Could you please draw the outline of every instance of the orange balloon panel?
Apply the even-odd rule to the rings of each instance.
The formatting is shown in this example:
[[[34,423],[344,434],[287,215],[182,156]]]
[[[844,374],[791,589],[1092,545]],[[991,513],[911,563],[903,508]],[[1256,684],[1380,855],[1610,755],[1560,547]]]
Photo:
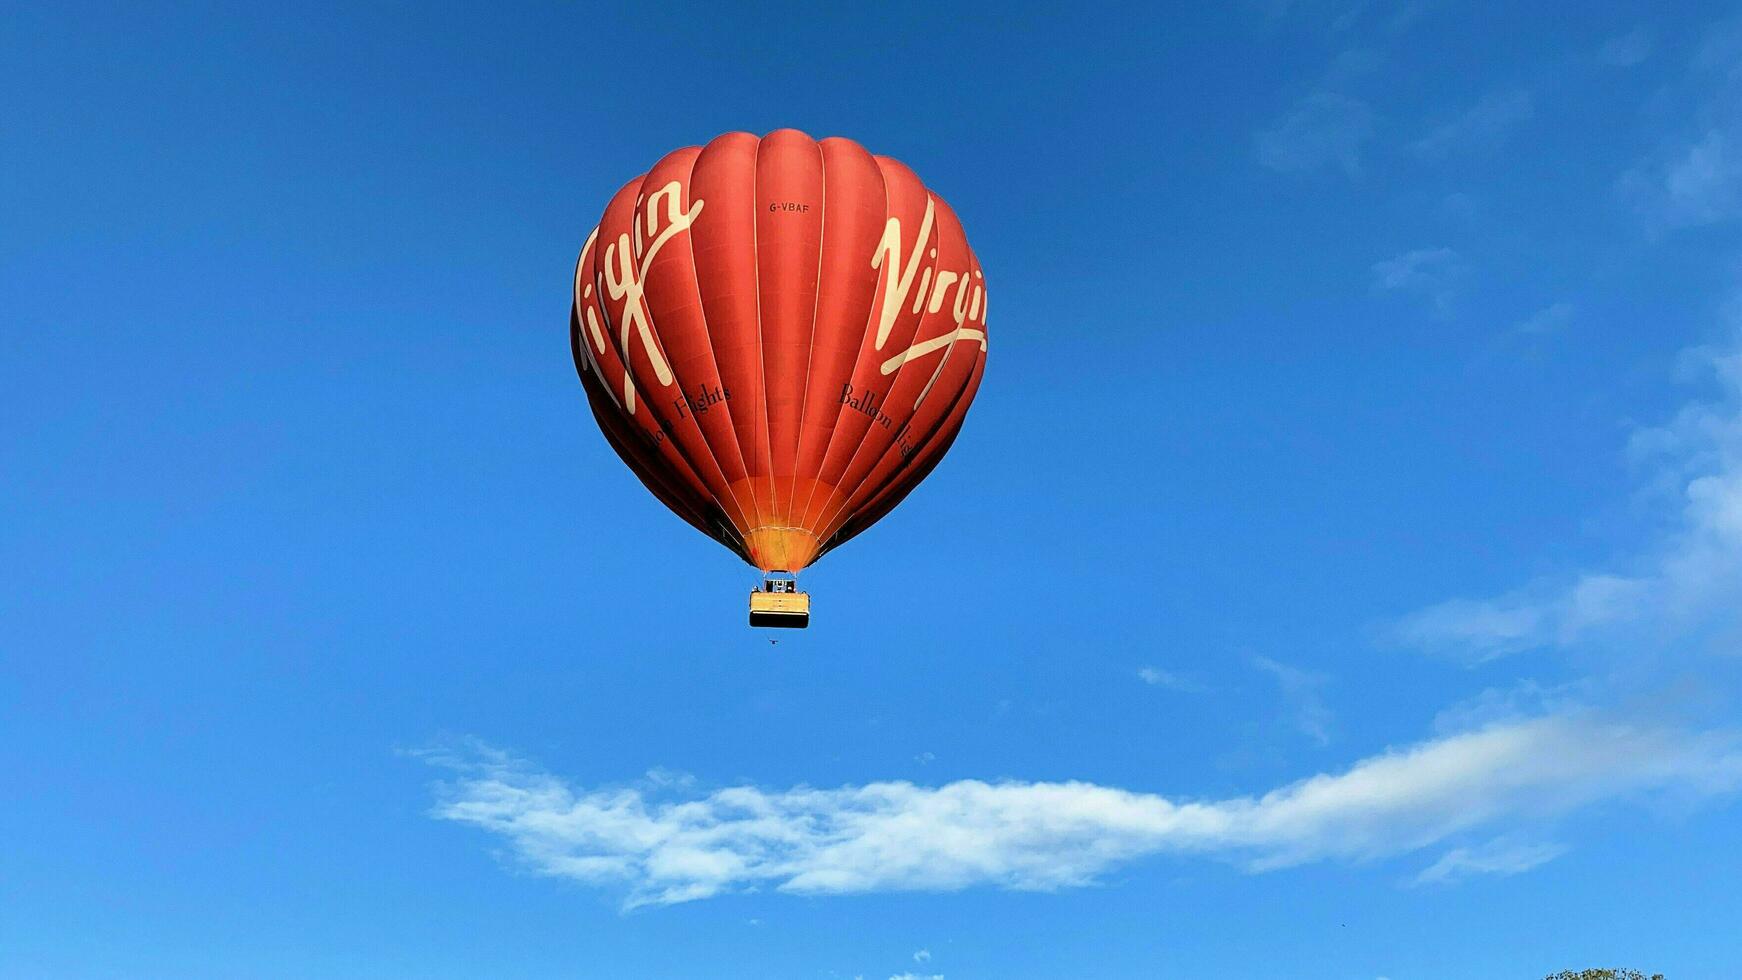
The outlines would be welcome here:
[[[761,569],[797,571],[882,518],[931,471],[956,437],[983,374],[987,346],[985,278],[953,211],[900,162],[872,155],[853,141],[780,130],[762,138],[739,132],[673,152],[617,192],[581,252],[575,275],[570,347],[595,416],[610,445],[665,506]]]

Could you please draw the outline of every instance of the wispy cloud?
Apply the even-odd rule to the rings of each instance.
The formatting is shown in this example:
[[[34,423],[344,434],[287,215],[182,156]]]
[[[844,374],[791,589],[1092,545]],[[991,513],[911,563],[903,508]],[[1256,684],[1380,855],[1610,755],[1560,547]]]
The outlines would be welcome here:
[[[1527,679],[1504,686],[1489,688],[1440,710],[1434,718],[1433,731],[1446,734],[1475,730],[1500,724],[1512,724],[1534,717],[1555,716],[1576,712],[1589,691],[1590,685],[1583,681],[1546,686],[1535,681]]]
[[[1411,293],[1425,297],[1439,315],[1449,313],[1450,305],[1465,275],[1465,268],[1457,252],[1448,247],[1415,250],[1375,263],[1371,268],[1373,291]]]
[[[1654,47],[1653,37],[1645,28],[1636,28],[1626,33],[1612,38],[1602,44],[1597,56],[1601,63],[1615,67],[1633,67],[1650,57]]]
[[[1648,601],[1651,584],[1642,579],[1588,572],[1564,588],[1543,583],[1490,599],[1453,599],[1428,607],[1399,621],[1394,635],[1407,644],[1454,654],[1477,663],[1535,647],[1573,644],[1594,629],[1636,617]]]
[[[1519,333],[1541,335],[1555,333],[1565,328],[1571,321],[1576,310],[1572,303],[1561,301],[1549,305],[1537,311],[1519,323],[1516,328]]]
[[[1661,648],[1665,635],[1685,636],[1704,631],[1726,636],[1742,625],[1742,297],[1740,293],[1731,312],[1734,346],[1724,350],[1697,349],[1683,358],[1719,381],[1720,397],[1687,405],[1666,425],[1635,432],[1629,454],[1656,471],[1654,481],[1675,509],[1673,530],[1624,570],[1580,571],[1560,582],[1538,582],[1495,597],[1444,601],[1402,619],[1391,634],[1403,643],[1477,662],[1528,649],[1646,638],[1647,644],[1630,644],[1631,650]]]
[[[1405,31],[1422,17],[1432,5],[1427,0],[1280,0],[1253,0],[1266,27],[1274,28],[1292,15],[1316,25],[1322,25],[1329,33],[1336,34],[1361,29],[1395,35]]]
[[[1265,657],[1256,657],[1253,663],[1275,679],[1289,704],[1288,713],[1292,725],[1322,746],[1329,743],[1333,714],[1324,702],[1320,692],[1327,679],[1324,675],[1299,669]]]
[[[1180,674],[1152,666],[1143,666],[1136,671],[1137,675],[1145,684],[1184,693],[1200,693],[1208,689],[1204,685]]]
[[[1530,93],[1521,89],[1489,93],[1469,109],[1411,144],[1411,150],[1425,159],[1442,159],[1458,152],[1489,152],[1498,149],[1512,129],[1529,120],[1534,115],[1534,101]]]
[[[1275,171],[1286,173],[1307,173],[1336,168],[1351,179],[1360,176],[1363,148],[1372,136],[1372,112],[1365,102],[1333,92],[1319,91],[1306,96],[1285,116],[1255,136],[1256,153],[1261,164]]]
[[[1677,151],[1644,182],[1645,192],[1660,218],[1668,225],[1704,225],[1732,219],[1742,215],[1742,127],[1720,126],[1708,129],[1694,142]]]
[[[1542,818],[1600,800],[1657,789],[1706,794],[1731,791],[1742,779],[1742,740],[1729,733],[1695,733],[1623,724],[1573,711],[1458,733],[1372,756],[1339,773],[1316,775],[1258,796],[1209,801],[1182,799],[1083,782],[959,781],[933,787],[895,780],[829,789],[737,786],[700,794],[671,784],[608,788],[579,787],[498,751],[475,744],[425,755],[450,771],[432,815],[497,834],[521,865],[534,872],[621,892],[627,907],[676,903],[758,888],[813,895],[915,890],[953,890],[977,886],[1046,890],[1088,885],[1109,869],[1152,854],[1203,855],[1232,861],[1255,873],[1314,861],[1372,859],[1418,850],[1476,828]]]
[[[1742,219],[1742,18],[1733,18],[1708,32],[1684,83],[1688,103],[1694,107],[1692,125],[1649,158],[1624,173],[1617,185],[1653,226],[1669,228],[1702,225]]]
[[[1321,87],[1327,90],[1335,90],[1355,83],[1381,69],[1388,58],[1383,51],[1358,46],[1345,49],[1332,58],[1321,77]]]
[[[1550,843],[1529,843],[1508,837],[1501,837],[1478,846],[1453,848],[1411,880],[1415,885],[1448,884],[1479,875],[1515,875],[1537,867],[1565,853],[1566,846]]]

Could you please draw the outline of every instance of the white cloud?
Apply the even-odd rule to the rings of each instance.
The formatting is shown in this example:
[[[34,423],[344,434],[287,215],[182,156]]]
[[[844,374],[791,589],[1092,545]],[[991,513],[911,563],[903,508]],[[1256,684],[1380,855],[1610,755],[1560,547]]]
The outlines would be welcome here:
[[[1447,734],[1478,729],[1504,723],[1515,723],[1533,717],[1563,714],[1577,710],[1593,691],[1589,682],[1582,681],[1546,686],[1529,679],[1501,687],[1491,687],[1440,710],[1434,717],[1433,731]]]
[[[1304,173],[1335,167],[1352,179],[1360,175],[1362,149],[1372,134],[1372,112],[1363,101],[1321,90],[1303,98],[1290,113],[1255,137],[1258,160],[1266,167],[1283,173]]]
[[[910,972],[903,972],[905,973],[891,975],[890,980],[945,980],[944,975],[940,974],[921,975]]]
[[[678,785],[610,788],[578,787],[491,749],[473,745],[426,756],[454,773],[439,789],[433,816],[483,829],[502,838],[520,864],[534,872],[625,892],[625,905],[669,904],[759,888],[813,895],[917,890],[944,891],[977,886],[1045,890],[1086,885],[1113,867],[1154,854],[1206,855],[1260,871],[1315,861],[1370,859],[1414,851],[1479,827],[1542,818],[1593,802],[1660,788],[1701,794],[1730,791],[1742,778],[1742,742],[1728,733],[1698,734],[1620,724],[1576,711],[1458,733],[1372,756],[1339,773],[1317,775],[1254,797],[1194,801],[1082,782],[960,781],[932,787],[894,780],[828,789],[737,786],[700,794]]]
[[[1452,848],[1435,862],[1415,876],[1411,883],[1418,885],[1448,884],[1479,875],[1515,875],[1539,866],[1565,853],[1566,849],[1563,845],[1548,843],[1529,843],[1502,836],[1479,846]]]
[[[1372,289],[1376,292],[1402,292],[1418,294],[1428,299],[1438,313],[1445,315],[1464,275],[1462,260],[1452,248],[1417,249],[1372,265]]]
[[[1742,212],[1742,146],[1737,145],[1737,132],[1715,128],[1706,131],[1700,139],[1673,158],[1664,169],[1662,180],[1662,204],[1668,211],[1667,217],[1671,224],[1708,224],[1735,217]]]
[[[1309,3],[1298,0],[1255,0],[1255,4],[1262,13],[1265,25],[1274,28],[1293,15],[1314,25],[1323,25],[1329,34],[1337,34],[1354,30],[1374,31],[1394,35],[1404,32],[1424,15],[1431,5],[1427,0],[1405,0],[1401,2],[1384,2],[1380,0],[1313,0]]]
[[[1534,100],[1527,91],[1516,89],[1489,94],[1456,118],[1444,124],[1412,144],[1411,149],[1420,156],[1431,159],[1440,159],[1459,151],[1491,151],[1498,148],[1512,129],[1531,118],[1534,113]]]
[[[1387,56],[1381,51],[1364,47],[1352,47],[1339,52],[1328,65],[1322,77],[1323,86],[1328,89],[1348,84],[1377,71],[1383,67]]]
[[[1146,684],[1184,693],[1200,693],[1207,689],[1201,684],[1177,673],[1150,666],[1145,666],[1138,669],[1137,676]]]
[[[1547,334],[1560,331],[1571,322],[1575,309],[1571,303],[1562,301],[1554,303],[1537,311],[1520,323],[1516,328],[1519,332],[1529,334]]]
[[[1632,654],[1663,647],[1665,638],[1708,634],[1729,638],[1742,624],[1742,405],[1742,299],[1733,304],[1735,346],[1726,351],[1696,350],[1685,359],[1702,366],[1721,383],[1720,398],[1687,406],[1665,425],[1636,432],[1629,451],[1637,461],[1654,466],[1676,510],[1674,529],[1624,571],[1597,570],[1578,573],[1560,582],[1538,582],[1496,597],[1445,601],[1406,617],[1394,626],[1392,636],[1406,644],[1476,662],[1534,648],[1625,643]]]
[[[1667,140],[1655,154],[1623,175],[1618,186],[1653,226],[1670,227],[1705,225],[1742,218],[1742,18],[1735,18],[1713,29],[1704,41],[1684,84],[1684,100],[1693,107],[1691,125],[1678,137]]]
[[[928,949],[922,948],[914,952],[913,958],[916,963],[924,963],[929,961],[933,957]]]
[[[1478,663],[1504,655],[1545,646],[1570,646],[1589,636],[1592,631],[1634,618],[1650,603],[1651,581],[1591,572],[1565,586],[1535,585],[1495,598],[1478,600],[1456,599],[1439,603],[1402,619],[1393,634],[1404,643]]]
[[[1295,668],[1265,657],[1256,657],[1253,663],[1274,678],[1290,703],[1290,719],[1296,728],[1322,746],[1328,744],[1333,716],[1319,693],[1326,680],[1324,675]]]
[[[1598,52],[1598,59],[1601,63],[1616,67],[1632,67],[1642,62],[1651,55],[1654,45],[1651,34],[1643,28],[1636,28],[1627,33],[1612,38],[1605,42]]]

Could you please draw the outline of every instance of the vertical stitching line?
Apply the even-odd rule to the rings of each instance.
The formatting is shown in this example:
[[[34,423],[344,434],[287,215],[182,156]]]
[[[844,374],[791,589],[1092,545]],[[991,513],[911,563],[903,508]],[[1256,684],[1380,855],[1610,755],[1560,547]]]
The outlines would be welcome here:
[[[899,445],[901,436],[906,432],[917,412],[917,406],[909,411],[908,417],[884,451],[874,458],[866,473],[853,488],[852,492],[842,496],[834,511],[820,524],[825,531],[846,510],[853,497],[870,477],[876,467],[887,455],[889,448]],[[852,470],[853,464],[870,440],[873,426],[868,426],[842,474]],[[916,339],[930,313],[929,297],[922,295],[921,318],[914,335]],[[900,378],[913,359],[906,359],[897,369],[889,389],[892,394],[899,384]],[[942,242],[941,221],[934,225],[934,233]],[[935,204],[930,191],[926,189],[928,204]]]
[[[902,477],[917,471],[917,466],[912,462],[905,462],[874,488],[865,503],[869,506],[851,512],[843,511],[837,514],[838,525],[828,530],[830,538],[846,528],[853,520],[866,511],[877,498],[894,490],[906,493],[918,486],[917,482],[901,489]],[[949,406],[939,420],[937,427],[929,433],[927,439],[952,439],[965,423],[966,411],[953,432],[945,430],[951,413],[957,404],[966,394],[973,381],[973,376],[976,365],[971,366],[962,386],[951,397]],[[941,450],[940,455],[932,458],[930,462],[934,466],[942,460]],[[868,524],[857,529],[855,535],[872,525]],[[983,363],[985,352],[976,352]],[[917,458],[921,451],[917,449],[912,458]],[[886,451],[879,461],[888,456]]]
[[[751,218],[753,267],[755,276],[756,322],[758,358],[759,401],[762,411],[764,445],[768,450],[760,459],[769,470],[767,475],[771,492],[774,484],[772,469],[772,440],[768,409],[765,352],[763,344],[762,313],[760,302],[760,249],[757,228],[760,200],[759,157],[764,136],[758,138],[750,175],[752,195],[752,207]],[[752,497],[756,496],[756,475],[750,475]],[[759,525],[766,526],[766,519],[761,518],[759,506]]]
[[[598,264],[603,261],[604,249],[600,247],[594,251],[594,266],[592,270],[594,294],[599,297],[598,303],[599,311],[607,326],[606,339],[618,355],[623,365],[626,381],[641,398],[642,403],[648,406],[649,417],[653,419],[655,428],[663,431],[650,401],[646,399],[641,386],[634,376],[627,349],[620,343],[617,326],[613,323],[608,309],[603,301],[604,291],[600,284]],[[721,502],[697,472],[695,464],[676,441],[667,434],[666,441],[670,442],[673,453],[684,465],[694,479],[695,484],[701,487],[718,507]],[[643,174],[640,179],[643,184],[636,187],[637,203],[631,214],[632,223],[641,220],[640,207],[644,182],[647,175]],[[648,320],[650,332],[661,349],[661,357],[665,356],[663,343],[659,337],[657,329],[650,316]],[[655,445],[652,458],[663,462],[664,457]],[[639,426],[631,416],[625,415],[631,428]],[[632,256],[637,262],[639,257]],[[670,359],[666,358],[669,366]],[[674,369],[674,382],[676,377]]]
[[[865,325],[862,331],[859,352],[849,370],[849,381],[860,360],[865,356],[866,344],[871,335],[871,322],[873,314],[877,311],[878,294],[875,288],[882,276],[895,274],[887,262],[880,271],[877,281],[873,283],[873,291],[871,301],[867,309]],[[878,174],[884,202],[882,211],[883,217],[880,227],[886,227],[890,214],[888,181],[880,163],[868,151],[864,151]],[[840,421],[845,413],[844,402],[837,405],[835,422],[821,458],[822,466],[826,464],[840,428]],[[817,487],[813,481],[812,495],[807,500],[804,510],[799,512],[801,518],[807,513],[814,498]]]
[[[817,151],[822,192],[819,201],[819,229],[816,283],[813,292],[813,303],[810,342],[807,351],[807,364],[804,377],[805,383],[800,403],[801,411],[793,449],[793,474],[789,484],[788,511],[783,520],[788,525],[796,525],[802,518],[802,512],[793,511],[799,474],[798,453],[804,442],[804,424],[808,409],[808,391],[814,359],[814,350],[819,309],[824,246],[826,242],[827,196],[826,159],[820,143],[812,140]],[[813,560],[815,542],[813,533]]]
[[[700,271],[696,261],[693,227],[686,231],[686,243],[691,259],[690,267],[695,283],[696,297],[708,353],[714,368],[714,372],[724,391],[725,383],[720,374],[718,359],[715,351],[705,303],[700,284]],[[736,511],[741,515],[746,513],[719,461],[719,454],[700,426],[699,419],[692,410],[690,415],[718,469]],[[683,192],[694,202],[694,177],[696,166],[707,147],[703,147],[692,160],[689,173],[684,182]],[[742,448],[738,444],[728,401],[722,398],[721,407],[726,413],[727,428],[743,465]],[[673,362],[672,368],[675,379],[676,367]],[[682,396],[682,386],[680,381],[679,388]],[[742,541],[742,530],[738,529]]]

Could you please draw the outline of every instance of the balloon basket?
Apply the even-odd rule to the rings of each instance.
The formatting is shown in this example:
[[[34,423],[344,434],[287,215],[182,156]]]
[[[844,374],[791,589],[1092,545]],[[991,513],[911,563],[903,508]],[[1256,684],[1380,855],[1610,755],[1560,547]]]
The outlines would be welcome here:
[[[795,577],[771,577],[764,580],[761,588],[750,592],[749,626],[765,628],[807,628],[810,616],[810,598],[808,594],[797,590]],[[776,572],[770,575],[781,576],[785,574]]]

